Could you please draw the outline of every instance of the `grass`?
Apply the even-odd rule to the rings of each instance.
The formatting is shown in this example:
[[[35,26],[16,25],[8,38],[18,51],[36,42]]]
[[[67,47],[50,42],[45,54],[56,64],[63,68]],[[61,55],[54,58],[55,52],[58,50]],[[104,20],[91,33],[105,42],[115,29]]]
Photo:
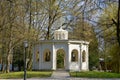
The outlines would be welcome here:
[[[46,77],[50,77],[52,73],[52,71],[27,71],[27,78],[37,78]],[[19,79],[17,78],[23,78],[24,76],[24,72],[23,71],[21,72],[16,72],[4,73],[0,73],[0,79],[17,79],[15,78]]]
[[[86,72],[70,72],[70,76],[74,77],[78,77],[89,78],[120,78],[120,74],[107,72],[103,72],[93,71],[88,71]]]

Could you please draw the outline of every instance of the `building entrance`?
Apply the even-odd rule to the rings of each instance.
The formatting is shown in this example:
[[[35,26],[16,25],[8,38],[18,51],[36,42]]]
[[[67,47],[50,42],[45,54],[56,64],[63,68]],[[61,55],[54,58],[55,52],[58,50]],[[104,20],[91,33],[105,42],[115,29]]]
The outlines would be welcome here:
[[[63,49],[59,49],[57,52],[57,59],[56,57],[57,62],[56,65],[57,65],[57,69],[64,69],[65,65],[65,51]]]

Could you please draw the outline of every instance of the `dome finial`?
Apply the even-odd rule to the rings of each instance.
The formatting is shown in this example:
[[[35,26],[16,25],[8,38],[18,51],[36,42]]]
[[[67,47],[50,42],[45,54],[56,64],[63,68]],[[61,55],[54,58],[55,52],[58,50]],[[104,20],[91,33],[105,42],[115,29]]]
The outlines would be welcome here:
[[[61,25],[60,29],[63,29]]]

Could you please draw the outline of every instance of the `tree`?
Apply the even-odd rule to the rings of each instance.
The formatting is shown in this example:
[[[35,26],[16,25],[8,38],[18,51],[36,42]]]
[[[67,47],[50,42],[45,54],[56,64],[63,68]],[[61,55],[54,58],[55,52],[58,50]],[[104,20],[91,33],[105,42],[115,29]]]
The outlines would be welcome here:
[[[31,23],[29,28],[28,24],[29,26],[29,21],[26,21],[30,19],[26,16],[28,16],[28,7],[26,3],[27,3],[27,0],[15,1],[17,0],[8,1],[10,0],[2,0],[0,3],[0,7],[2,11],[0,11],[0,27],[1,31],[0,31],[2,34],[0,36],[1,36],[2,52],[3,55],[2,56],[3,72],[5,69],[5,72],[9,72],[9,68],[11,63],[12,63],[13,55],[14,55],[13,53],[13,49],[18,46],[22,44],[23,46],[23,41],[29,38],[30,42],[34,42],[33,41],[38,39],[38,36],[35,36],[39,33],[36,28],[30,26],[32,25]],[[6,64],[6,68],[4,67]],[[30,21],[32,22],[31,19]],[[27,8],[25,8],[26,6]],[[31,46],[30,47],[31,49]]]
[[[118,20],[119,15],[119,8],[116,4],[118,3],[116,3],[112,4],[114,3],[109,3],[107,8],[104,9],[103,14],[102,16],[101,14],[101,17],[99,21],[102,25],[101,29],[102,29],[104,37],[104,43],[107,43],[103,45],[106,45],[107,49],[106,47],[107,56],[111,55],[110,56],[112,57],[112,61],[114,62],[112,63],[111,67],[113,67],[113,71],[118,72],[119,74],[120,69],[119,71],[120,65],[119,67],[120,62],[119,57],[119,50],[118,52],[119,46],[118,47],[119,43],[119,37],[120,39],[119,34],[119,30],[120,32],[119,27],[119,18]],[[118,65],[113,65],[113,63],[115,64],[118,63],[116,64]],[[112,52],[110,49],[112,48]],[[116,47],[118,49],[115,49]],[[118,9],[116,8],[118,7]],[[117,13],[118,15],[116,15]],[[111,45],[112,47],[110,47]],[[114,46],[115,48],[113,48]]]

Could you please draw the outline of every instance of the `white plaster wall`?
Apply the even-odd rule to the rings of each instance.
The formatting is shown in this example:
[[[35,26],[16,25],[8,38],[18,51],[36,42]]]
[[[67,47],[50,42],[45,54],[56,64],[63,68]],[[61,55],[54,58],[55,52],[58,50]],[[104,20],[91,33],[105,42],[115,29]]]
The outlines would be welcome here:
[[[71,62],[70,65],[70,71],[80,71],[79,64],[78,62]]]
[[[82,70],[89,70],[89,66],[87,65],[89,65],[88,60],[88,56],[89,58],[88,53],[88,45],[86,45],[82,44],[81,49],[81,55],[82,53],[85,49],[86,55],[86,61],[84,62],[82,62]],[[82,57],[81,58],[82,60]]]
[[[81,70],[88,70],[88,66],[89,68],[88,63],[88,45],[82,44],[73,43],[61,42],[45,42],[41,43],[37,45],[33,48],[33,54],[34,52],[33,57],[33,69],[40,70],[56,70],[56,60],[57,62],[56,57],[57,50],[62,49],[65,51],[65,64],[64,62],[65,66],[65,70],[71,70],[75,69],[80,71]],[[71,54],[72,50],[75,50],[73,49],[78,50],[78,62],[71,62]],[[44,53],[45,49],[49,49],[51,53],[51,58],[50,62],[45,62],[44,59]],[[86,52],[86,62],[83,63],[82,61],[81,63],[82,59],[82,51],[85,50]],[[36,63],[36,58],[35,54],[37,50],[38,52],[38,49],[40,54],[39,57],[39,63]]]
[[[40,47],[40,52],[41,52],[40,56],[39,69],[42,70],[46,70],[44,69],[49,70],[53,69],[52,68],[52,57],[51,57],[49,62],[45,62],[44,59],[44,51],[47,49],[49,49],[51,53],[51,56],[53,54],[52,51],[52,44],[48,43],[44,44],[41,44]]]
[[[80,63],[81,59],[80,61],[80,45],[78,44],[69,44],[69,70],[79,70],[80,72],[80,65],[81,67]],[[71,54],[72,50],[77,50],[78,52],[78,62],[71,62]]]

